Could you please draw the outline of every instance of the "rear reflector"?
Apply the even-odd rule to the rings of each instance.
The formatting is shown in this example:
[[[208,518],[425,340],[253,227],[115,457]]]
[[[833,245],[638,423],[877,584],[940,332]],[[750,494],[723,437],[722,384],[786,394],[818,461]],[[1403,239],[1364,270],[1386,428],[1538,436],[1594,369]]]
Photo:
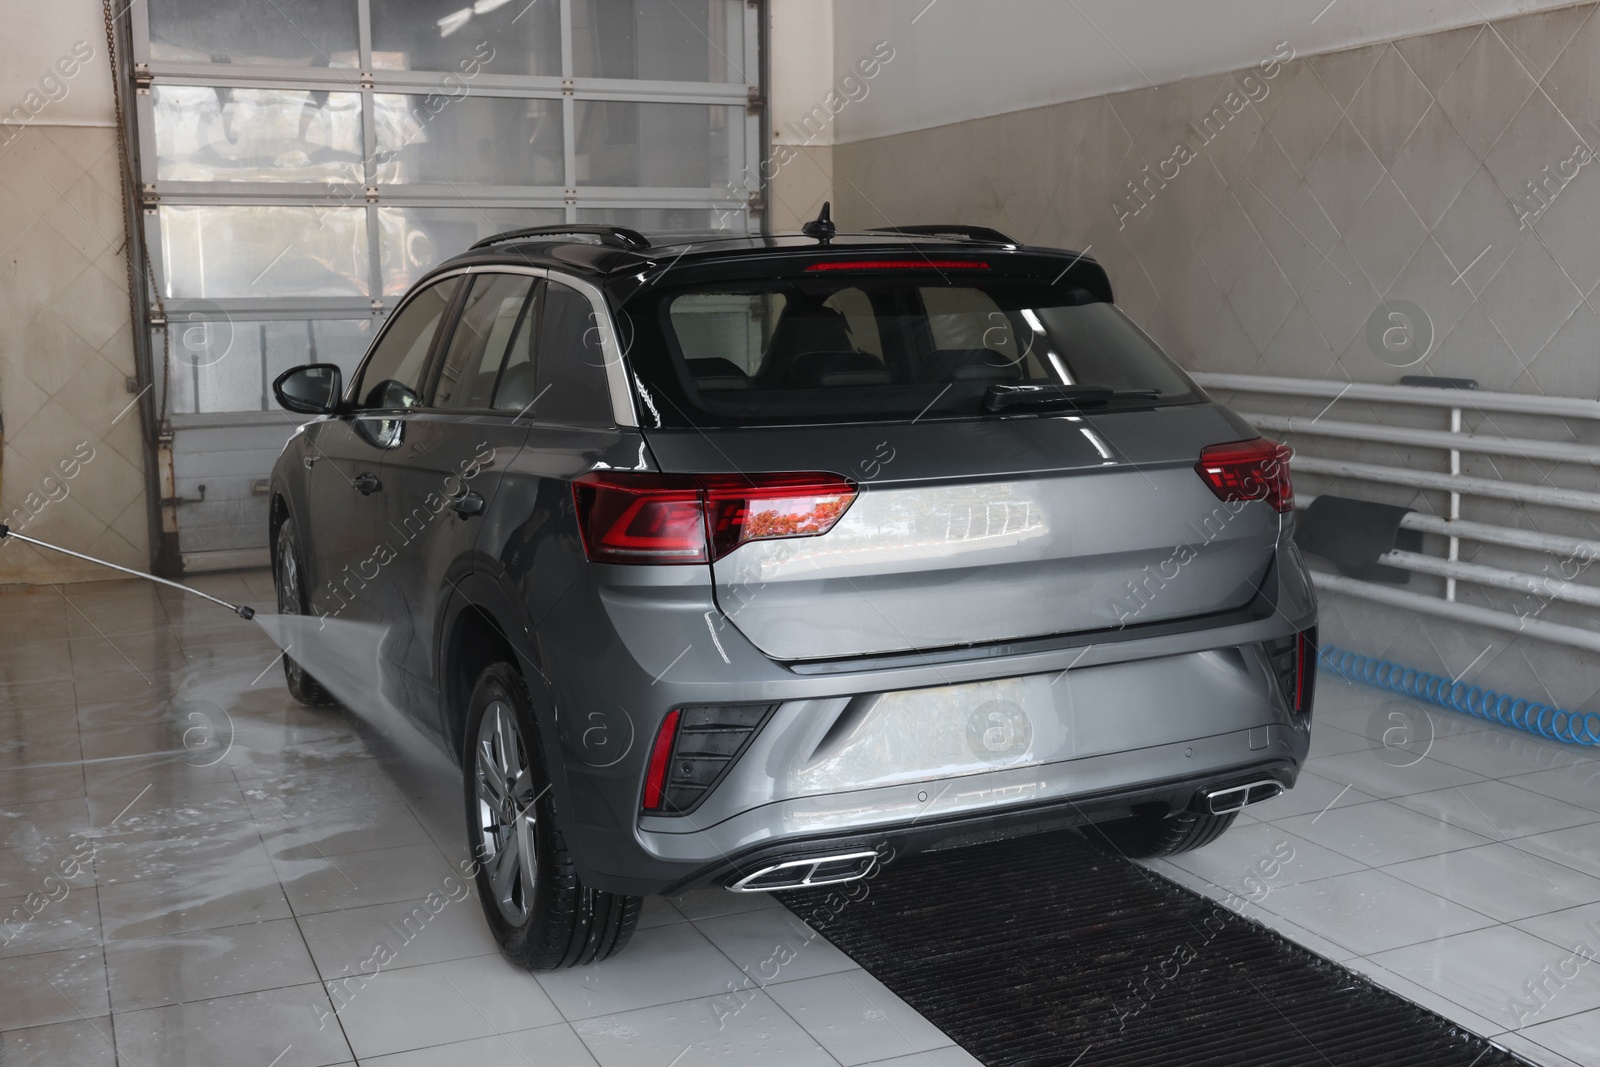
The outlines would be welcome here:
[[[805,268],[807,272],[853,270],[989,270],[991,265],[983,261],[920,258],[916,259],[895,259],[828,261],[816,263]]]
[[[1265,500],[1278,512],[1286,513],[1295,509],[1289,462],[1293,451],[1286,445],[1263,437],[1247,441],[1213,445],[1204,448],[1195,469],[1207,483],[1218,498],[1226,502]]]
[[[824,535],[831,530],[856,497],[856,485],[839,475],[820,472],[740,475],[667,475],[637,472],[599,471],[578,477],[572,486],[586,558],[598,562],[649,564],[703,563],[720,559],[748,541]]]
[[[1302,631],[1267,641],[1265,647],[1285,703],[1297,721],[1305,721],[1311,714],[1318,655],[1316,626]]]
[[[642,802],[644,810],[659,810],[664,806],[666,783],[681,714],[678,709],[672,709],[665,717],[655,739],[649,758]]]
[[[1317,630],[1315,626],[1296,633],[1295,656],[1295,686],[1294,713],[1303,720],[1310,717],[1318,653],[1316,642]]]

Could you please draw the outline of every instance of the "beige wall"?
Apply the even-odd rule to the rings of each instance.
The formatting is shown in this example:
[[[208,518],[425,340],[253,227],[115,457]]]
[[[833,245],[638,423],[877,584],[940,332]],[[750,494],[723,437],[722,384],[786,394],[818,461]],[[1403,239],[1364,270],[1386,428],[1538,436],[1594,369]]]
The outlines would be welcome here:
[[[6,124],[0,126],[0,413],[6,433],[0,467],[0,521],[24,533],[143,570],[148,565],[146,505],[139,414],[129,406],[127,379],[135,373],[123,250],[124,230],[101,5],[73,0],[52,6],[49,20],[31,5],[9,4],[13,29],[0,44]],[[107,572],[9,540],[0,544],[0,583],[100,579]]]
[[[1486,389],[1600,398],[1600,160],[1584,165],[1576,145],[1600,146],[1600,17],[1592,3],[1385,43],[832,146],[836,216],[847,228],[942,221],[994,226],[1027,242],[1087,251],[1107,266],[1120,303],[1189,369],[1395,383],[1405,373],[1474,378]],[[1325,595],[1325,634],[1340,644],[1455,675],[1465,670],[1518,694],[1600,709],[1600,662],[1571,650]],[[1433,324],[1433,350],[1417,364],[1369,342],[1368,325],[1384,300],[1415,303]],[[1468,498],[1464,518],[1590,538],[1596,533],[1582,513]],[[1467,455],[1463,473],[1596,491],[1594,468]],[[1304,436],[1292,442],[1306,454],[1440,470],[1440,453]],[[1592,611],[1463,583],[1460,600],[1592,628]],[[1443,495],[1361,483],[1340,484],[1301,475],[1301,492],[1340,492],[1442,514]],[[1466,429],[1595,441],[1596,426],[1469,414]],[[1462,558],[1532,573],[1553,565],[1550,557],[1463,542]],[[1370,406],[1343,402],[1334,417],[1447,429],[1436,412],[1377,414]],[[1327,403],[1239,398],[1240,409],[1316,415]],[[1528,182],[1546,182],[1548,208],[1533,218]],[[1433,592],[1435,580],[1414,575],[1409,589]]]

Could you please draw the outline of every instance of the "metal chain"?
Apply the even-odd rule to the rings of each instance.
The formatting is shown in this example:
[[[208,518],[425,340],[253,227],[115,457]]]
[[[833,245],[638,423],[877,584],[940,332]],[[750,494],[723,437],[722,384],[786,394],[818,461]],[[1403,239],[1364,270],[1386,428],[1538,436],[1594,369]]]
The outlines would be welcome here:
[[[159,287],[155,282],[153,265],[146,242],[136,242],[132,224],[124,212],[124,254],[130,303],[131,327],[136,329],[141,320],[140,307],[141,291],[150,295],[157,316],[163,323],[162,380],[156,421],[146,429],[152,444],[167,420],[167,406],[170,389],[170,329]],[[135,217],[139,209],[138,187],[128,144],[122,89],[118,68],[115,22],[111,0],[103,0],[103,13],[111,81],[121,185],[128,203],[134,205]],[[141,251],[144,269],[141,278],[134,264],[133,249],[136,243]]]

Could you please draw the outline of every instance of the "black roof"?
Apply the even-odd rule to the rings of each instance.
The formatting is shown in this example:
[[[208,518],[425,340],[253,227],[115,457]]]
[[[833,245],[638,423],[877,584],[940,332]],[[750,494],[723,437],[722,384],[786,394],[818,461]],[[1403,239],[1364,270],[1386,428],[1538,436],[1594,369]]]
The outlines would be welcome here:
[[[1066,257],[1103,279],[1105,275],[1095,260],[1073,251],[1024,245],[995,231],[977,227],[918,227],[838,234],[824,245],[817,238],[796,233],[765,235],[736,234],[725,231],[639,233],[619,227],[580,225],[574,228],[544,227],[529,231],[513,231],[486,239],[437,266],[428,275],[468,265],[513,264],[563,270],[599,283],[620,275],[646,276],[658,269],[698,262],[788,253],[815,253],[824,249],[855,252],[874,250],[996,255],[1020,253]]]

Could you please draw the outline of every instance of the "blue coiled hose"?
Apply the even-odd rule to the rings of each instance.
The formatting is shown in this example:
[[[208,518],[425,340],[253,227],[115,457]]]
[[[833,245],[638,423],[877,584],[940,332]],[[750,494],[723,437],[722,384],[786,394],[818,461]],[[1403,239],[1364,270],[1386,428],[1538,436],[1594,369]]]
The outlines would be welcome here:
[[[1588,746],[1600,746],[1600,712],[1574,713],[1547,704],[1501,694],[1484,688],[1325,644],[1320,648],[1319,661],[1323,667],[1348,680],[1365,683],[1445,708],[1532,733],[1549,740]]]

